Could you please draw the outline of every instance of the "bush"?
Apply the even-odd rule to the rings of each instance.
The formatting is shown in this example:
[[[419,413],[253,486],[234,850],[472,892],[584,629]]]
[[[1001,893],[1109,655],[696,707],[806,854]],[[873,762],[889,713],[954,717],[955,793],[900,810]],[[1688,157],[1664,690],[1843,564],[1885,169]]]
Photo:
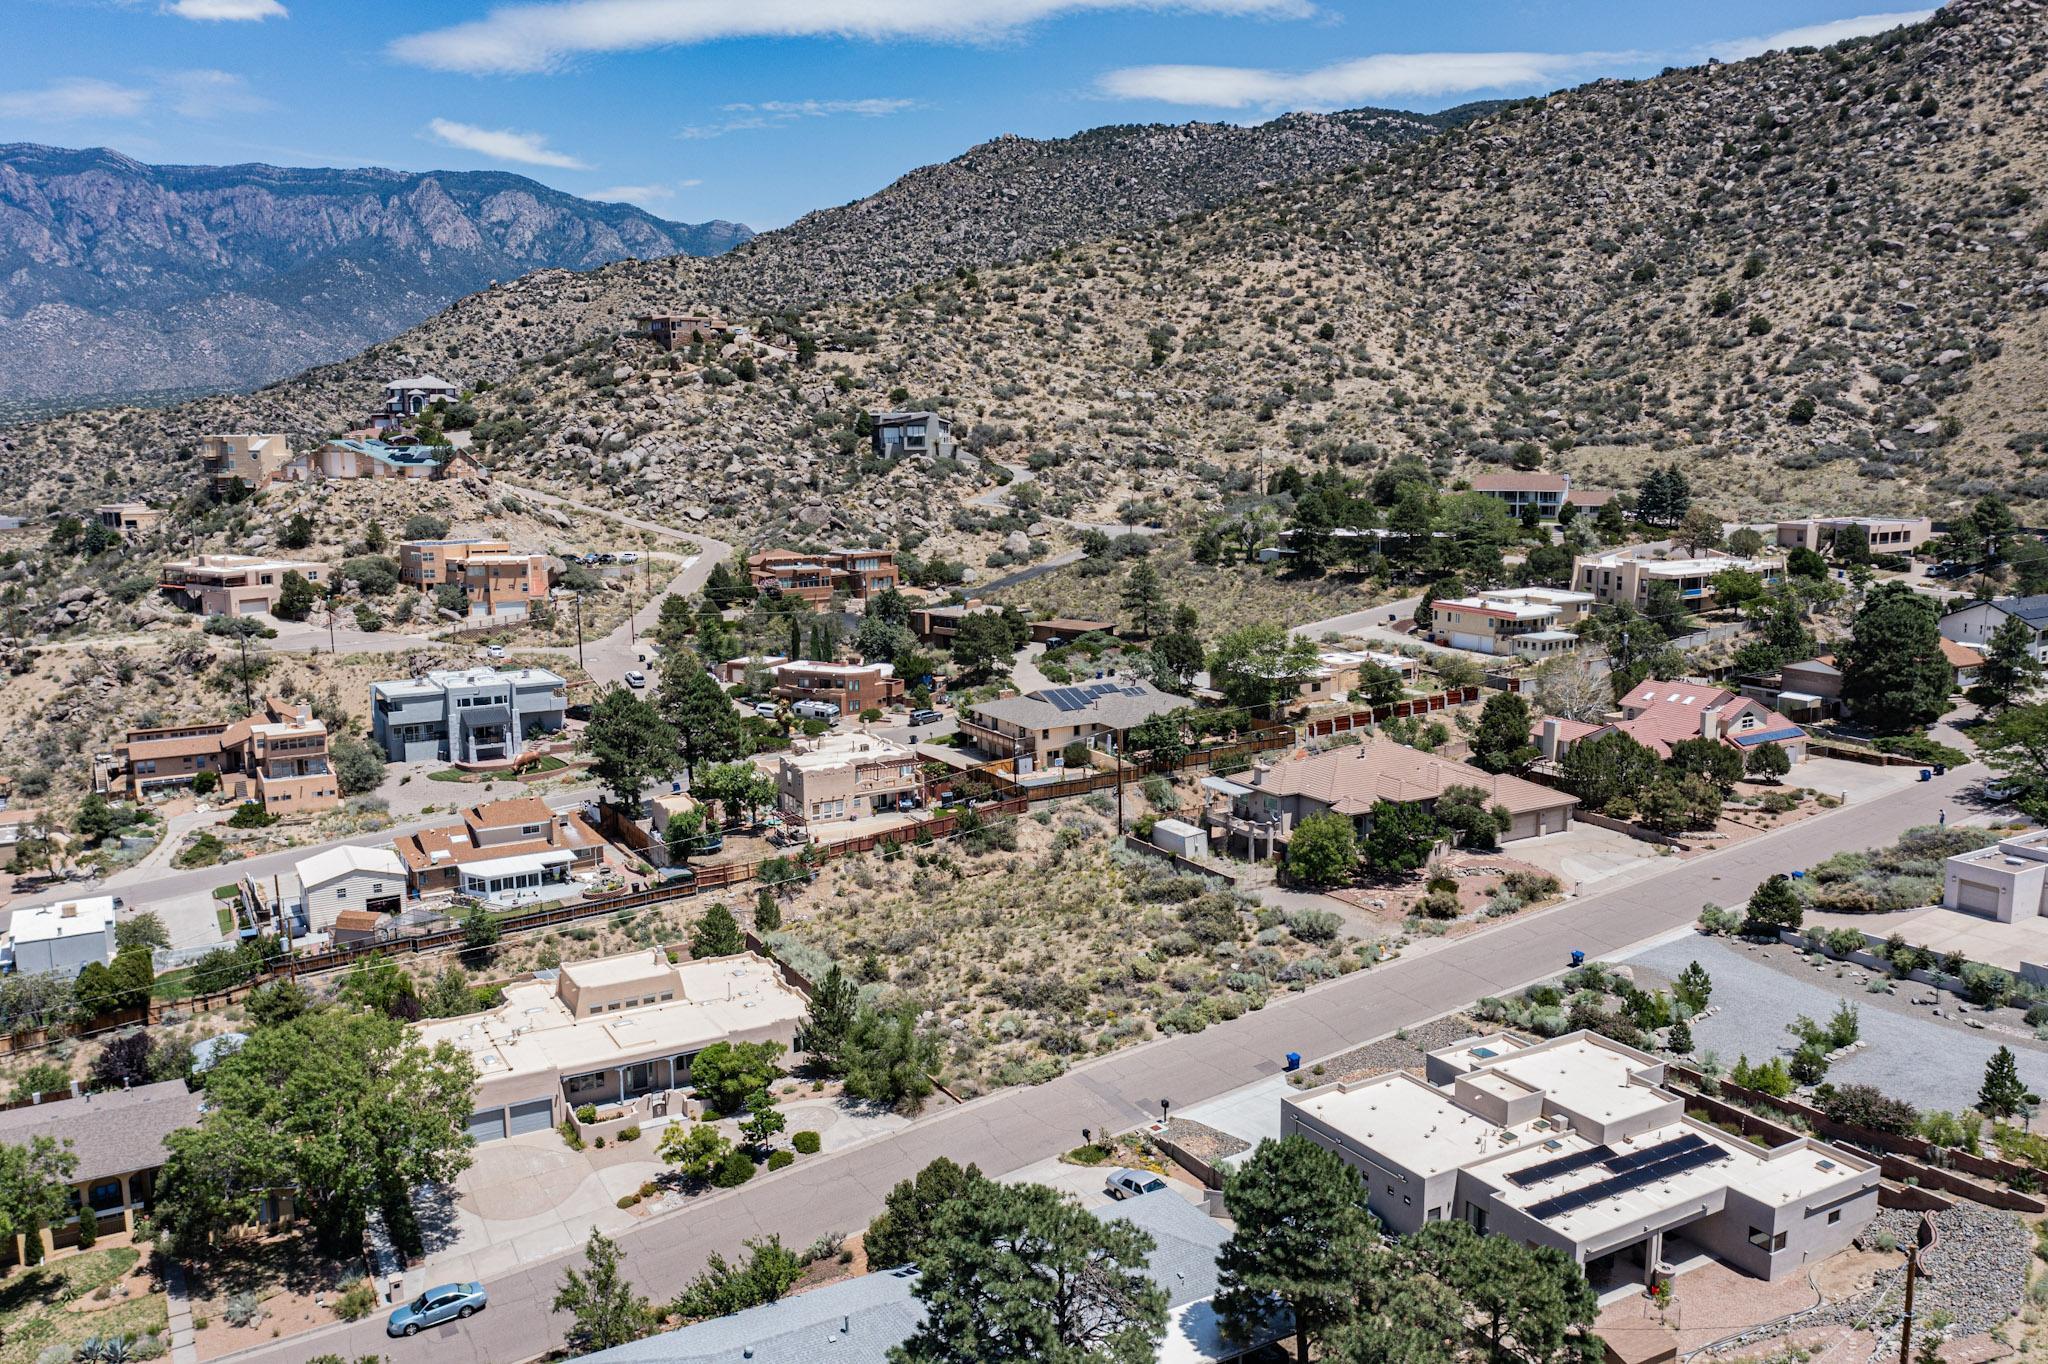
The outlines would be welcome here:
[[[1305,942],[1316,944],[1326,944],[1335,940],[1342,926],[1342,919],[1334,912],[1322,910],[1309,909],[1297,911],[1287,917],[1287,925],[1293,936]]]
[[[643,1200],[637,1192],[620,1196],[615,1202],[615,1206],[621,1210],[626,1210],[638,1205]]]
[[[245,802],[239,806],[226,822],[229,827],[240,829],[262,828],[277,822],[277,817],[267,813],[261,804],[254,802]]]
[[[586,1103],[578,1106],[575,1110],[576,1119],[579,1123],[588,1125],[596,1122],[596,1110],[595,1105]]]
[[[351,1322],[364,1318],[376,1309],[378,1302],[376,1290],[366,1277],[356,1277],[344,1283],[334,1305],[334,1311],[341,1320]]]
[[[243,1291],[230,1296],[223,1310],[223,1316],[231,1326],[248,1327],[254,1325],[265,1314],[259,1298],[252,1292]]]
[[[1913,1134],[1919,1122],[1919,1114],[1911,1104],[1893,1098],[1872,1086],[1853,1084],[1830,1087],[1818,1095],[1818,1105],[1826,1116],[1834,1121],[1900,1135]]]
[[[814,1131],[805,1130],[794,1133],[792,1137],[792,1145],[798,1153],[806,1155],[817,1154],[821,1148],[820,1134]]]
[[[795,1156],[791,1151],[778,1149],[771,1153],[767,1162],[767,1166],[770,1171],[779,1170],[793,1163]]]
[[[627,1126],[619,1131],[616,1139],[620,1142],[638,1141],[642,1134],[640,1127],[636,1124]]]
[[[1425,918],[1433,920],[1449,920],[1457,918],[1463,909],[1457,895],[1440,891],[1431,891],[1422,898],[1417,907],[1418,912]]]
[[[710,1183],[717,1188],[736,1188],[749,1181],[755,1173],[754,1161],[744,1152],[735,1148],[726,1154],[710,1175]]]

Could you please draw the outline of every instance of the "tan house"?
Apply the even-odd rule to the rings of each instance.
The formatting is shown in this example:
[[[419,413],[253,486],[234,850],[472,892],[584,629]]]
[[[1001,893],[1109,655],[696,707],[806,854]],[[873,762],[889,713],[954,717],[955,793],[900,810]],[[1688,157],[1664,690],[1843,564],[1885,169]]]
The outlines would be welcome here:
[[[1072,742],[1116,752],[1124,733],[1156,715],[1166,714],[1189,704],[1187,698],[1163,691],[1144,681],[1124,676],[1049,688],[980,703],[960,711],[957,727],[978,749],[996,758],[1013,758],[1018,776],[1063,764],[1062,751]]]
[[[400,544],[400,581],[430,593],[439,586],[451,584],[461,588],[468,598],[470,618],[520,618],[529,613],[533,602],[549,596],[551,573],[549,555],[514,550],[506,540],[469,538],[405,541]]]
[[[286,465],[279,476],[288,481],[391,479],[432,480],[443,475],[443,460],[453,455],[452,447],[426,445],[410,437],[387,441],[354,437],[329,440],[312,450],[298,454]]]
[[[655,312],[635,315],[631,320],[639,327],[638,336],[656,342],[665,352],[695,344],[715,344],[728,336],[732,329],[728,323],[708,315]]]
[[[900,585],[892,551],[877,549],[841,549],[815,554],[786,550],[768,550],[749,556],[746,562],[751,585],[760,593],[797,595],[817,607],[827,604],[840,592],[859,600]]]
[[[1533,506],[1540,520],[1555,520],[1572,489],[1569,474],[1543,471],[1505,471],[1475,475],[1471,481],[1472,491],[1492,497],[1502,502],[1512,514],[1519,516],[1524,506]]]
[[[154,1199],[156,1177],[168,1154],[164,1141],[175,1130],[200,1123],[201,1097],[189,1091],[184,1080],[174,1079],[121,1090],[67,1097],[0,1111],[0,1144],[25,1144],[33,1137],[50,1137],[69,1149],[77,1162],[68,1179],[72,1212],[62,1225],[42,1231],[44,1254],[78,1245],[82,1216],[93,1216],[99,1236],[132,1232],[136,1216],[147,1211]],[[0,1240],[0,1265],[23,1263],[26,1246],[19,1234]],[[264,1221],[275,1220],[275,1208],[266,1201]]]
[[[236,722],[134,729],[102,763],[106,791],[135,802],[170,787],[190,785],[201,771],[217,774],[218,784],[213,799],[232,803],[255,802],[274,815],[325,811],[340,804],[338,780],[330,766],[326,726],[304,705],[269,696],[263,710]]]
[[[781,758],[778,769],[778,806],[785,819],[794,824],[809,826],[902,812],[922,807],[925,802],[923,767],[914,750],[874,734],[858,733],[821,736],[814,740],[800,740]]]
[[[1784,549],[1802,548],[1818,552],[1832,545],[1842,530],[1861,526],[1866,532],[1872,553],[1908,554],[1924,545],[1934,534],[1933,523],[1926,517],[1898,518],[1839,516],[1779,521],[1776,526],[1776,544]]]
[[[562,965],[555,981],[525,981],[506,987],[504,1003],[486,1013],[419,1025],[419,1041],[430,1047],[445,1040],[470,1055],[477,1067],[476,1108],[467,1121],[469,1134],[479,1142],[549,1130],[583,1105],[637,1120],[682,1115],[689,1097],[692,1061],[707,1047],[719,1042],[792,1042],[808,1005],[774,963],[751,953],[674,965],[660,948]]]
[[[1511,819],[1503,843],[1565,831],[1572,821],[1577,799],[1567,793],[1510,775],[1494,774],[1381,738],[1276,763],[1262,762],[1232,778],[1212,777],[1203,782],[1213,801],[1204,819],[1211,832],[1248,849],[1253,856],[1277,855],[1301,820],[1312,814],[1331,812],[1350,818],[1362,833],[1369,830],[1372,807],[1380,800],[1431,807],[1451,787],[1473,787],[1484,793],[1487,806],[1505,806]]]
[[[572,874],[597,870],[603,860],[606,841],[578,812],[554,812],[539,798],[525,797],[479,804],[463,812],[460,822],[402,835],[392,843],[405,868],[410,890],[414,896],[460,892],[499,906],[529,903],[565,894]]]
[[[142,503],[124,502],[100,505],[94,509],[95,519],[104,527],[132,540],[152,530],[161,523],[166,513]]]
[[[174,605],[205,615],[245,616],[268,613],[274,609],[288,573],[296,572],[315,585],[327,580],[328,566],[317,562],[242,555],[205,554],[190,559],[166,562],[160,570],[158,587]]]
[[[1640,608],[1646,605],[1651,586],[1662,583],[1674,587],[1687,608],[1694,610],[1711,609],[1714,604],[1713,578],[1724,571],[1737,570],[1755,573],[1769,583],[1782,576],[1785,561],[1780,557],[1741,558],[1721,555],[1679,559],[1656,559],[1613,553],[1576,558],[1572,585],[1580,591],[1593,594],[1601,603],[1627,603]]]
[[[1419,662],[1400,654],[1367,650],[1328,650],[1319,651],[1317,666],[1301,684],[1297,696],[1297,705],[1313,705],[1344,700],[1359,687],[1363,671],[1368,666],[1388,669],[1407,681],[1419,675]]]
[[[792,702],[823,701],[836,707],[841,715],[857,715],[867,708],[880,708],[902,699],[905,684],[894,675],[893,665],[885,663],[838,663],[795,660],[771,665],[773,695]]]
[[[1575,649],[1579,640],[1573,627],[1588,614],[1596,599],[1591,593],[1539,587],[1488,590],[1462,598],[1444,598],[1432,601],[1429,637],[1436,643],[1480,653],[1541,658]]]
[[[238,482],[251,492],[267,487],[293,458],[287,437],[282,434],[235,433],[207,435],[199,442],[199,458],[215,493],[222,492]]]
[[[1987,847],[1949,857],[1944,863],[1944,907],[2008,923],[2041,917],[2048,909],[2048,831],[2034,830],[2004,839]]]
[[[942,647],[949,646],[964,619],[970,615],[1000,613],[1002,607],[975,599],[961,603],[912,609],[908,625],[921,642]],[[1089,633],[1115,634],[1116,622],[1087,618],[1054,617],[1029,622],[1030,638],[1034,642],[1050,644],[1071,641]]]

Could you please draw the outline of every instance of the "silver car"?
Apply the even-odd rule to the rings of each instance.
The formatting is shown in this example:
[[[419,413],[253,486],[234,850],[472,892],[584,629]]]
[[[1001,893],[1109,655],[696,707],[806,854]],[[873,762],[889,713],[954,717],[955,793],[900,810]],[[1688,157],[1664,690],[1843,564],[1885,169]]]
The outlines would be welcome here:
[[[387,1323],[387,1335],[412,1337],[422,1329],[458,1319],[465,1319],[487,1306],[487,1294],[479,1282],[445,1284],[427,1289],[413,1301],[394,1310]]]

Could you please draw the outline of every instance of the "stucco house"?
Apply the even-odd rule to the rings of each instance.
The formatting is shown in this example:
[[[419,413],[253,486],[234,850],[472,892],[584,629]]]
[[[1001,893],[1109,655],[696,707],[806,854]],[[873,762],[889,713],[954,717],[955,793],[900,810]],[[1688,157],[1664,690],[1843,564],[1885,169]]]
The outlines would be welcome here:
[[[846,821],[913,810],[925,804],[922,762],[911,748],[874,734],[852,733],[797,740],[777,765],[778,808],[790,823],[806,826]]]
[[[115,954],[116,907],[112,896],[96,896],[16,909],[0,939],[0,969],[21,975],[56,973],[75,978],[90,963],[110,964]]]
[[[377,914],[396,914],[402,909],[407,887],[407,868],[397,852],[389,847],[342,844],[321,851],[299,861],[295,867],[300,890],[301,917],[311,933],[330,932],[342,911],[359,910]]]
[[[980,703],[960,711],[957,727],[983,752],[998,758],[1013,758],[1019,776],[1059,764],[1063,748],[1075,742],[1116,752],[1123,734],[1146,720],[1189,705],[1187,698],[1160,690],[1148,682],[1127,676],[1042,688],[1025,694]]]
[[[487,767],[511,765],[536,741],[563,730],[567,708],[567,681],[557,674],[538,668],[509,669],[474,668],[430,671],[415,679],[379,681],[371,684],[372,738],[391,761],[449,760],[458,766]]]

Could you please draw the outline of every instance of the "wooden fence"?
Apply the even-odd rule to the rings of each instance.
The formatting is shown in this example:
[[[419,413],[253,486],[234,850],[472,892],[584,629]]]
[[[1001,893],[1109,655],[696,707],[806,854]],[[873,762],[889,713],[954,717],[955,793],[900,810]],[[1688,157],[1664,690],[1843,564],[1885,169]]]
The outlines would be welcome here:
[[[1412,698],[1308,722],[1300,728],[1305,738],[1320,738],[1368,727],[1391,719],[1425,715],[1477,700],[1481,694],[1480,687],[1459,687],[1417,698]]]

